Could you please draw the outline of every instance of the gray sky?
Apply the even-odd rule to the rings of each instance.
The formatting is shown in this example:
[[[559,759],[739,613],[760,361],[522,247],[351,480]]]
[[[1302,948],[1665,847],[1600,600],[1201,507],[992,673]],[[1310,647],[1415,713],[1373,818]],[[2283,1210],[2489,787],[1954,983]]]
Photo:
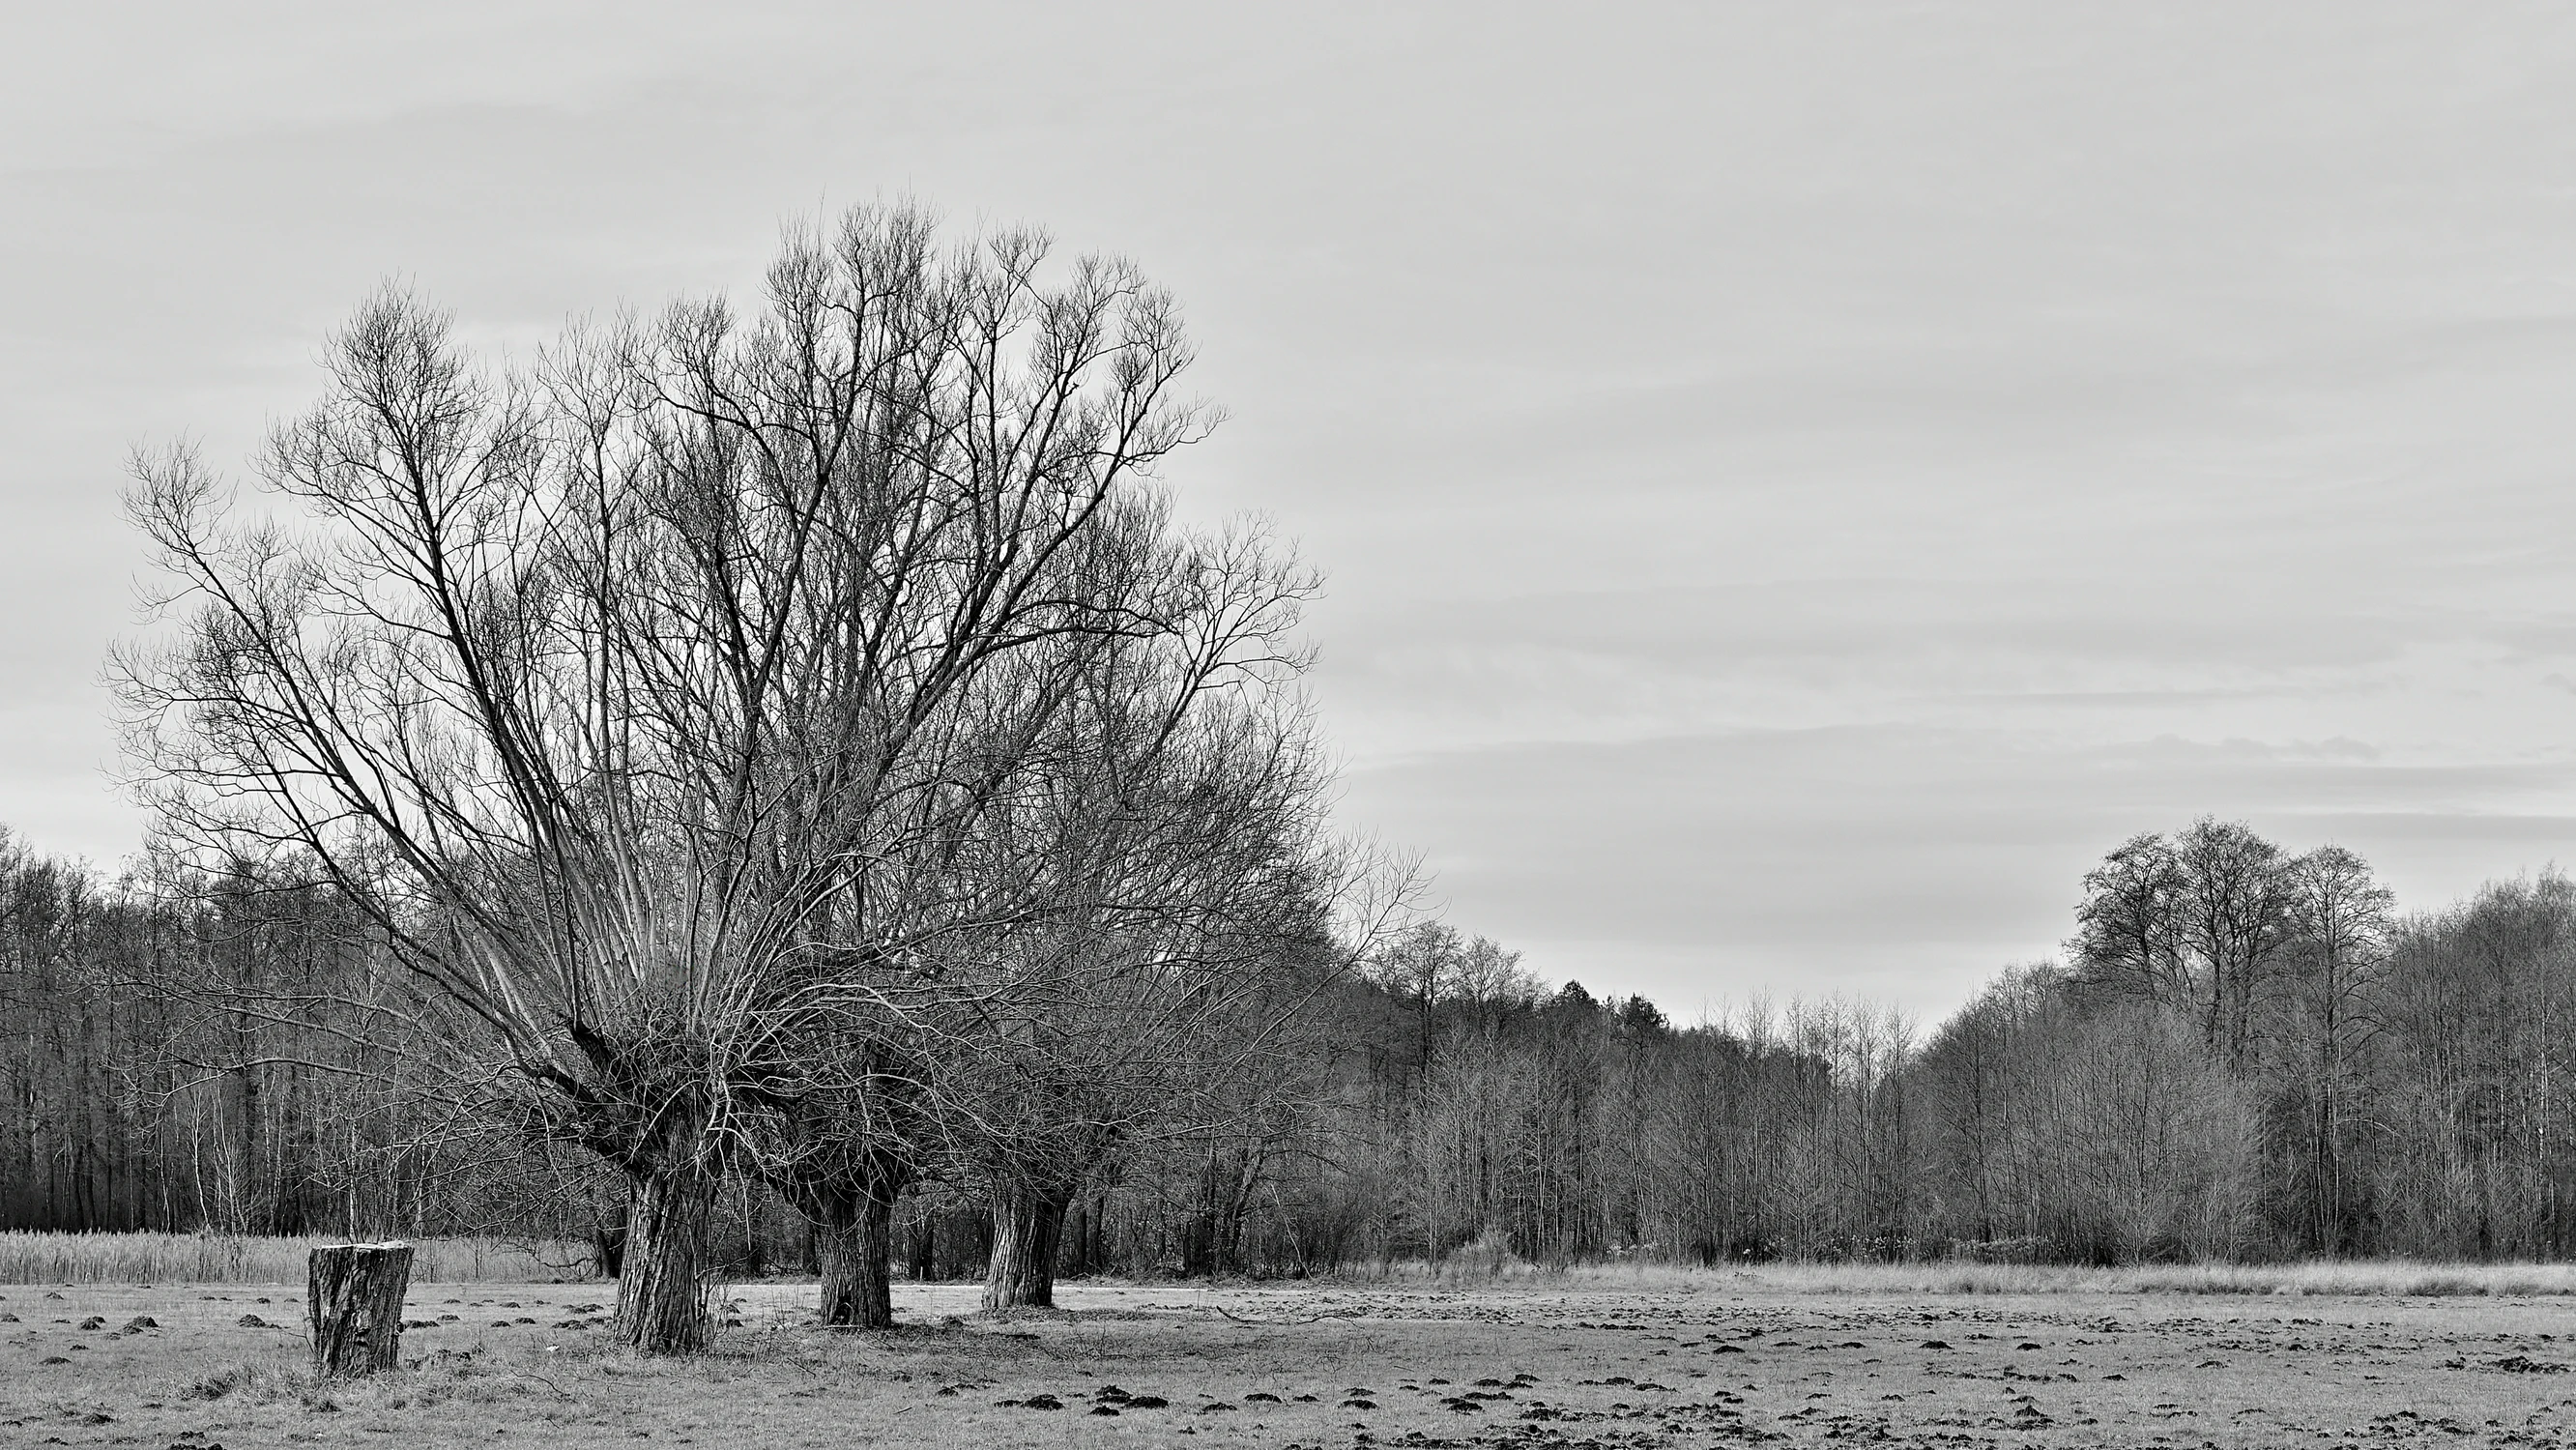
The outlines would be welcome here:
[[[493,345],[530,346],[573,314],[752,284],[787,214],[910,193],[958,220],[1043,222],[1071,248],[1125,251],[1180,294],[1203,346],[1199,383],[1234,419],[1175,472],[1195,513],[1262,509],[1330,573],[1319,695],[1347,760],[1345,817],[1426,852],[1457,923],[1523,948],[1544,976],[1654,995],[1682,1015],[1748,993],[1869,992],[1937,1014],[1998,965],[2054,950],[2086,866],[2125,835],[2217,812],[2302,847],[2333,839],[2365,853],[2415,908],[2576,852],[2576,12],[2560,4],[1293,6],[456,4],[370,20],[341,5],[14,6],[0,79],[0,817],[41,847],[118,861],[139,830],[114,788],[100,654],[132,621],[137,550],[114,505],[126,448],[185,432],[228,461],[313,393],[318,338],[382,277],[406,276]]]

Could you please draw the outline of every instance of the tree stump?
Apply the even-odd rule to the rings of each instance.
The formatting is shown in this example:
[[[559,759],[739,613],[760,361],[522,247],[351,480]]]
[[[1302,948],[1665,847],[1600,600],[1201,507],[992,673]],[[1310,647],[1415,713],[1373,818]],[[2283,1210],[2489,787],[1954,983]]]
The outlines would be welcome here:
[[[327,1377],[357,1375],[397,1367],[403,1306],[413,1254],[409,1243],[381,1243],[320,1246],[309,1252],[308,1289],[315,1374]]]

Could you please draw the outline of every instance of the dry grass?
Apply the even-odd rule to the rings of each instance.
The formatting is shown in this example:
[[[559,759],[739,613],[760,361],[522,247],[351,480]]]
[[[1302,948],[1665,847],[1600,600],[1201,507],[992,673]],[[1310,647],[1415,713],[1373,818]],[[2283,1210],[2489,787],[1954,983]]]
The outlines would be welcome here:
[[[1418,1285],[1471,1290],[1482,1287],[1676,1293],[1739,1292],[1845,1295],[2004,1295],[2111,1294],[2492,1297],[2576,1295],[2576,1264],[2523,1262],[2476,1264],[2383,1260],[2325,1261],[2262,1265],[2220,1263],[2107,1267],[1992,1264],[1933,1261],[1910,1263],[1774,1263],[1742,1268],[1705,1268],[1646,1263],[1551,1266],[1468,1257],[1429,1267],[1417,1262],[1341,1276],[1335,1281],[1355,1284]]]
[[[0,1284],[304,1283],[308,1253],[314,1246],[346,1240],[321,1237],[257,1237],[225,1234],[0,1232]],[[536,1243],[476,1237],[416,1240],[413,1279],[442,1282],[538,1282],[579,1277],[587,1262],[584,1249],[569,1243]]]

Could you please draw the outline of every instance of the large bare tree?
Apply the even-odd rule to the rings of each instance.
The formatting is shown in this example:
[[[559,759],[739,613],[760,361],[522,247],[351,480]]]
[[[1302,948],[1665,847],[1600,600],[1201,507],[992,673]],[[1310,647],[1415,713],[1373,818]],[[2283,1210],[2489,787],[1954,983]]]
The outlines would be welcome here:
[[[943,249],[918,213],[865,208],[832,235],[792,233],[751,316],[706,301],[601,335],[574,334],[526,378],[477,367],[440,313],[388,289],[330,341],[325,399],[274,434],[258,465],[266,496],[245,504],[185,446],[140,459],[130,505],[170,581],[176,633],[117,658],[131,748],[173,837],[213,851],[292,844],[370,917],[397,959],[482,1023],[491,1049],[575,1137],[624,1171],[634,1185],[618,1312],[628,1341],[651,1351],[695,1348],[709,1332],[702,1262],[739,1063],[762,1057],[818,930],[870,944],[867,880],[926,774],[919,744],[995,661],[1051,638],[1134,626],[1082,595],[1084,542],[1203,421],[1172,389],[1191,356],[1170,303],[1123,264],[1087,259],[1050,272],[1044,238],[1018,231]]]

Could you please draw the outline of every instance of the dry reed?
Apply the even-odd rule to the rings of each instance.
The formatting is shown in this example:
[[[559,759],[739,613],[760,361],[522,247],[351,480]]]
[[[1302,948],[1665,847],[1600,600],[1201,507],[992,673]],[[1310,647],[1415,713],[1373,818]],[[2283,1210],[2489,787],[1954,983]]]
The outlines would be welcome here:
[[[308,1251],[317,1245],[347,1240],[324,1237],[268,1237],[225,1234],[123,1233],[0,1232],[0,1284],[163,1283],[217,1283],[302,1284]],[[541,1282],[583,1277],[589,1264],[584,1248],[567,1242],[530,1242],[484,1237],[416,1239],[412,1278],[421,1282]]]
[[[1912,1263],[1773,1263],[1744,1267],[1705,1268],[1636,1262],[1547,1266],[1470,1255],[1433,1267],[1401,1263],[1361,1276],[1386,1281],[1424,1280],[1455,1285],[1476,1282],[1527,1287],[1658,1292],[1750,1292],[1834,1295],[2044,1295],[2070,1293],[2211,1295],[2378,1295],[2440,1297],[2576,1296],[2576,1263],[2431,1263],[2404,1259],[2319,1261],[2260,1265],[2217,1263],[2094,1267],[1925,1261]]]

